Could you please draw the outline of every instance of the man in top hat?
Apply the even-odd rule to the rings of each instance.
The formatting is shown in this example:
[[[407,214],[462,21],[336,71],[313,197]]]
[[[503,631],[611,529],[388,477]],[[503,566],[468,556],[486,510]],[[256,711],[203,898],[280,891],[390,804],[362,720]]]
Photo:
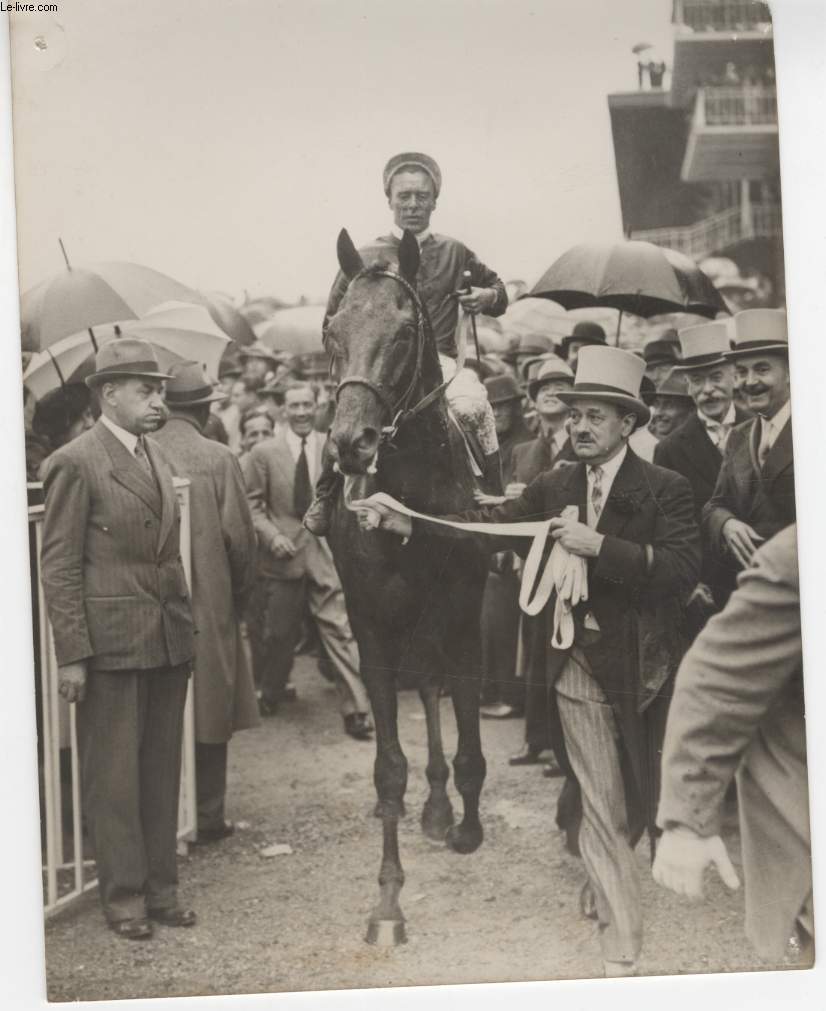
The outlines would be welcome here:
[[[685,376],[681,372],[671,369],[666,374],[657,387],[651,403],[652,413],[649,429],[658,441],[668,437],[685,423],[694,413],[694,402],[689,392]]]
[[[192,544],[192,609],[198,633],[195,639],[194,678],[198,842],[216,841],[232,833],[233,827],[224,816],[228,742],[234,731],[256,726],[259,722],[254,686],[242,645],[239,620],[254,578],[256,539],[239,464],[230,449],[203,436],[212,405],[227,398],[225,393],[214,390],[202,364],[192,361],[174,363],[164,396],[170,417],[156,436],[179,476],[188,479]]]
[[[103,346],[96,355],[96,371],[85,380],[99,400],[101,415],[94,427],[52,454],[45,475],[45,509],[41,571],[59,668],[59,692],[67,702],[76,704],[85,816],[94,847],[101,903],[109,926],[120,937],[146,940],[153,933],[151,918],[176,928],[194,925],[196,915],[177,903],[176,837],[184,704],[194,651],[192,611],[179,545],[180,513],[169,462],[157,442],[148,437],[164,419],[163,384],[171,376],[161,372],[151,344],[124,336]]]
[[[581,348],[588,346],[606,346],[606,337],[604,329],[598,324],[590,321],[581,321],[576,323],[571,334],[564,337],[561,342],[559,350],[559,355],[565,359],[572,370],[576,370],[577,357]]]
[[[746,420],[746,415],[733,403],[734,365],[725,356],[730,349],[727,324],[721,320],[685,328],[679,332],[682,359],[671,375],[684,375],[695,408],[686,421],[657,444],[653,462],[684,475],[691,484],[698,523],[716,484],[728,438],[733,428]],[[708,544],[704,543],[701,583],[693,610],[701,627],[710,611],[723,606],[733,585],[709,550]]]
[[[580,351],[574,387],[557,395],[571,408],[570,431],[578,462],[562,469],[543,472],[516,500],[449,518],[461,521],[506,523],[551,518],[551,536],[571,554],[587,560],[588,597],[574,608],[575,639],[567,650],[548,646],[546,671],[564,737],[559,762],[571,771],[583,796],[578,844],[595,898],[605,975],[632,974],[643,943],[641,901],[634,847],[646,827],[654,833],[659,756],[670,685],[686,644],[682,632],[682,602],[697,582],[701,551],[690,488],[684,477],[638,459],[627,443],[635,427],[648,422],[650,412],[638,395],[645,362],[634,355],[617,348],[585,347]],[[361,520],[365,530],[378,525],[410,539],[408,550],[414,550],[421,523],[367,498]],[[512,544],[507,540],[432,524],[427,533],[448,537],[472,537],[492,551]],[[560,515],[567,507],[576,507],[578,520]],[[549,602],[549,621],[555,605],[555,592]]]
[[[757,416],[736,427],[730,434],[713,494],[703,510],[703,529],[711,549],[732,574],[749,565],[757,547],[784,527],[796,521],[787,326],[785,309],[750,309],[737,313],[734,318],[736,335],[733,347],[724,357],[733,363],[748,409]]]
[[[657,339],[648,342],[643,348],[643,358],[645,362],[645,374],[654,384],[657,389],[667,378],[679,360],[678,348],[671,340]]]
[[[417,289],[427,311],[439,352],[445,378],[454,377],[445,392],[448,403],[472,444],[477,458],[477,476],[488,491],[501,490],[498,447],[494,422],[481,382],[471,369],[463,369],[456,375],[457,337],[462,320],[460,310],[497,317],[507,309],[507,294],[501,278],[459,240],[430,231],[430,220],[440,194],[442,182],[441,171],[433,158],[420,152],[404,152],[391,158],[383,170],[383,186],[393,217],[392,231],[359,251],[366,266],[383,261],[393,264],[398,261],[398,249],[404,230],[414,233],[420,248]],[[305,518],[308,529],[319,537],[328,532],[332,504],[339,482],[330,461],[326,462],[316,487],[316,496]],[[324,324],[337,312],[348,285],[347,277],[340,271],[335,280],[329,297]]]

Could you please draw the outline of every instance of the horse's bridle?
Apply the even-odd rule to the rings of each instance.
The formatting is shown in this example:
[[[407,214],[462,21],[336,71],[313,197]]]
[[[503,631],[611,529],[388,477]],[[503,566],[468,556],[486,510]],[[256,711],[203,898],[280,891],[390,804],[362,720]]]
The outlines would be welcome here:
[[[381,385],[364,376],[348,376],[338,383],[335,394],[336,403],[342,390],[349,385],[360,385],[371,391],[388,413],[391,423],[382,429],[382,442],[386,443],[391,441],[402,424],[416,416],[440,396],[450,381],[445,381],[417,402],[413,407],[409,406],[421,373],[424,351],[430,325],[426,310],[416,289],[402,276],[388,269],[365,268],[351,279],[348,286],[366,274],[372,277],[381,276],[390,278],[399,284],[411,298],[416,312],[416,353],[415,364],[410,381],[403,394],[394,402]]]

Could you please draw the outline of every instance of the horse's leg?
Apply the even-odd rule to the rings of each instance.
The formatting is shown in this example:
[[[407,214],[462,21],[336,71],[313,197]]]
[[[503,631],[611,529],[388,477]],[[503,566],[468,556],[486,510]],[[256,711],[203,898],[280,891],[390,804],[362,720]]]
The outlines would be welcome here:
[[[446,788],[449,775],[449,768],[444,756],[440,716],[440,682],[435,678],[429,677],[420,689],[420,695],[424,708],[426,719],[428,743],[428,761],[426,773],[430,788],[430,792],[422,810],[421,823],[424,834],[429,838],[440,842],[444,841],[447,831],[454,824],[453,810]]]
[[[481,746],[479,719],[479,674],[481,669],[478,636],[465,636],[464,641],[455,652],[451,651],[451,668],[455,675],[451,679],[451,691],[458,732],[458,745],[453,764],[455,785],[463,800],[464,814],[461,822],[449,829],[446,839],[448,846],[460,853],[471,853],[479,847],[483,840],[483,831],[479,816],[479,799],[486,772],[486,765]]]

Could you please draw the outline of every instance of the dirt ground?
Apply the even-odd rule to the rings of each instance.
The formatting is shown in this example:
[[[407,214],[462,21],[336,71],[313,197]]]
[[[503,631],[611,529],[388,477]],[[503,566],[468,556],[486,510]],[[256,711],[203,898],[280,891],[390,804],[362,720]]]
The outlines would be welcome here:
[[[180,901],[198,911],[199,925],[189,930],[158,928],[152,941],[139,943],[117,939],[106,927],[94,894],[46,925],[48,996],[53,1001],[290,991],[428,984],[586,978],[602,974],[595,925],[579,916],[578,897],[584,874],[579,862],[566,854],[553,820],[560,781],[543,778],[539,767],[510,768],[506,758],[521,745],[522,721],[484,721],[482,734],[489,769],[481,804],[486,843],[474,855],[460,856],[424,838],[417,823],[425,795],[426,731],[417,694],[400,695],[400,733],[410,767],[406,817],[399,830],[406,882],[400,902],[407,918],[408,944],[382,949],[363,943],[366,921],[376,898],[381,839],[380,823],[373,818],[372,746],[344,736],[332,689],[318,674],[312,661],[301,657],[294,674],[299,698],[259,728],[237,735],[230,747],[228,817],[242,824],[232,838],[215,846],[194,848],[180,862]],[[743,934],[743,893],[730,894],[716,878],[710,885],[706,903],[694,905],[658,888],[650,878],[645,844],[637,852],[642,879],[646,938],[640,969],[644,975],[768,968],[755,957]],[[454,753],[455,733],[449,700],[443,700],[443,721],[449,754]],[[293,853],[266,858],[260,850],[274,843],[288,843]],[[727,841],[739,866],[739,846],[733,833]]]

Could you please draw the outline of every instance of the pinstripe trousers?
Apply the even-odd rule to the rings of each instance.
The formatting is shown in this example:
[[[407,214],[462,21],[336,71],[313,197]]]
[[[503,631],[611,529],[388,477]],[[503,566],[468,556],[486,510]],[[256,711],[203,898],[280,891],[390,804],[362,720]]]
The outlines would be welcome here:
[[[604,961],[635,962],[642,947],[642,914],[639,876],[629,838],[624,784],[621,772],[618,731],[612,707],[592,675],[586,657],[575,646],[556,685],[558,707],[568,756],[581,789],[583,814],[579,837],[580,852],[596,899],[600,943]]]

